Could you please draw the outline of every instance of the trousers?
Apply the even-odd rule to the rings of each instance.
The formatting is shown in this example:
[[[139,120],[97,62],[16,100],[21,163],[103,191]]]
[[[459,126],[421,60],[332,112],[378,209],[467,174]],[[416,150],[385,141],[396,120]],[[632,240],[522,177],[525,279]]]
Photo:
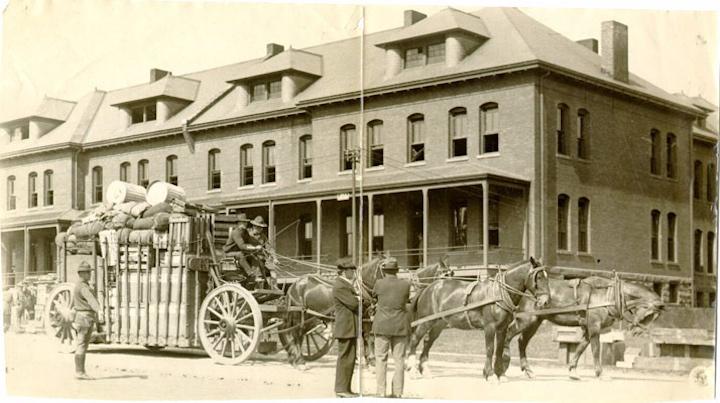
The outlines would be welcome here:
[[[74,325],[77,330],[77,334],[75,346],[75,354],[76,374],[85,374],[85,358],[91,339],[93,329],[95,325],[95,319],[93,315],[82,312],[78,312],[75,318]]]
[[[375,334],[375,355],[376,363],[377,393],[378,397],[385,397],[387,389],[386,383],[387,363],[389,352],[392,352],[393,362],[395,367],[392,382],[392,395],[398,398],[402,396],[404,385],[404,359],[407,341],[407,336],[388,336]]]
[[[338,351],[336,367],[335,386],[335,393],[351,393],[351,385],[356,359],[356,348],[357,338],[338,338]]]

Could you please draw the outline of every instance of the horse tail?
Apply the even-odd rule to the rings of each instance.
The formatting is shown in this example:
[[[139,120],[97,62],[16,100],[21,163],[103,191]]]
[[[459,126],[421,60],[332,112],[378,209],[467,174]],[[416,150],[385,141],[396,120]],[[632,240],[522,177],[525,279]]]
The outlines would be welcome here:
[[[417,308],[418,302],[423,293],[429,288],[429,286],[423,288],[419,290],[415,296],[411,299],[409,310],[409,317],[411,322],[416,320],[417,314]]]

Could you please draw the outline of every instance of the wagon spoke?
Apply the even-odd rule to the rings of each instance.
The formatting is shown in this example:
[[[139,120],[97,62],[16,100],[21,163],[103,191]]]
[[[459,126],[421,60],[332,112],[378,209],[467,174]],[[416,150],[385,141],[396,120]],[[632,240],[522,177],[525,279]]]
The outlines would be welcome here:
[[[239,334],[235,334],[234,339],[238,340],[237,341],[238,346],[242,353],[244,353],[246,350],[240,337]]]
[[[309,355],[311,354],[310,349],[309,336],[306,336],[306,347],[307,355]]]
[[[222,315],[210,307],[207,307],[208,311],[212,313],[218,317],[218,318],[222,318],[224,316]]]
[[[245,329],[250,331],[254,331],[255,329],[255,327],[241,324],[239,323],[237,323],[236,326],[242,329]]]
[[[320,346],[318,344],[316,340],[317,335],[316,334],[312,334],[310,337],[310,338],[315,346],[316,350],[320,351]]]
[[[243,337],[250,343],[248,344],[252,344],[252,340],[246,333],[239,329],[237,333],[240,337],[242,341]]]
[[[218,334],[220,333],[220,329],[218,328],[216,328],[214,329],[208,333],[207,334],[208,337],[215,336],[213,335]]]
[[[236,323],[240,323],[245,321],[249,318],[253,317],[253,313],[251,312],[247,314],[243,316],[243,317],[236,320]]]
[[[231,356],[234,361],[235,358],[235,351],[234,338],[229,340],[230,346]]]
[[[216,320],[204,319],[204,323],[209,324],[213,324],[218,325],[220,322]]]
[[[235,318],[242,313],[244,309],[247,305],[247,301],[243,299],[243,303],[238,310],[234,313],[233,317]],[[239,319],[238,321],[241,321],[245,319],[248,315],[247,315],[243,317],[243,319]],[[252,316],[252,313],[250,313],[249,316]]]
[[[215,341],[212,346],[213,350],[217,350],[217,347],[219,343],[223,340],[224,340],[224,335],[223,337],[222,335],[215,339]]]

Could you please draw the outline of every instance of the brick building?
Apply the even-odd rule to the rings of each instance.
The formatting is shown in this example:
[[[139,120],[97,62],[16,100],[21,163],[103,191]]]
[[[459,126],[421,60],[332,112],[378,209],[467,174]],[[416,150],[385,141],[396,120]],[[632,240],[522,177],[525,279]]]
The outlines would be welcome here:
[[[712,104],[668,93],[628,71],[628,27],[616,22],[603,23],[601,40],[572,42],[515,9],[487,8],[472,14],[449,8],[429,16],[408,10],[403,27],[304,49],[288,49],[269,43],[266,57],[180,76],[153,68],[149,82],[113,91],[96,91],[76,102],[48,99],[26,117],[3,123],[1,166],[7,180],[0,184],[7,200],[1,214],[5,275],[47,270],[52,266],[51,238],[82,210],[99,203],[109,182],[120,179],[143,184],[162,179],[182,185],[191,200],[263,217],[270,222],[270,236],[280,254],[329,263],[352,252],[350,192],[353,177],[344,152],[359,146],[364,151],[359,169],[363,193],[362,254],[388,250],[404,265],[417,266],[448,254],[453,266],[484,270],[534,255],[568,277],[615,269],[634,279],[651,283],[672,303],[708,305],[715,292],[714,241],[715,149],[717,130],[712,124],[692,126],[712,113]],[[702,198],[693,197],[695,160],[702,161]],[[699,252],[696,230],[702,231]]]

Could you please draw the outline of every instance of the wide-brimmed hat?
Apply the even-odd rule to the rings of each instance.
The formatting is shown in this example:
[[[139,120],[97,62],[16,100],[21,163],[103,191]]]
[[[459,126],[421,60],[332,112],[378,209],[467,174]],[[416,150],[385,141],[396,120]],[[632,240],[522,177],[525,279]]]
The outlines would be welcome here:
[[[239,222],[247,222],[249,221],[246,214],[244,213],[239,213],[237,216]]]
[[[258,216],[253,219],[253,220],[249,222],[250,224],[251,225],[264,228],[267,227],[262,216]]]
[[[387,258],[383,264],[382,269],[382,270],[387,271],[395,271],[399,270],[398,261],[394,258]]]
[[[344,258],[337,261],[336,266],[337,264],[337,269],[338,271],[351,270],[356,270],[357,268],[355,264],[353,263],[351,259]]]
[[[79,272],[77,273],[84,272],[88,272],[92,271],[92,269],[90,265],[85,261],[82,261],[79,265],[77,271]]]

